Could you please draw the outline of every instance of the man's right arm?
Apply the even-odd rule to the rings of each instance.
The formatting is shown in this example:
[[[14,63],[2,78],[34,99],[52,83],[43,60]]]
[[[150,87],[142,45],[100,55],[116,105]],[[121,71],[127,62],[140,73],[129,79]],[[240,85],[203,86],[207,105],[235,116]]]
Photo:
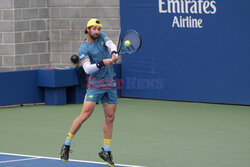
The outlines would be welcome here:
[[[113,64],[114,62],[114,60],[112,59],[104,59],[100,61],[95,64],[91,64],[90,61],[90,59],[84,59],[86,60],[82,61],[83,68],[86,73],[86,74],[90,74],[95,72],[100,68],[104,66],[109,66]]]
[[[84,48],[84,47],[81,46],[79,49],[80,60],[82,64],[84,70],[86,74],[90,74],[95,72],[100,68],[104,66],[108,66],[113,64],[115,62],[111,59],[105,59],[96,63],[97,64],[91,64],[90,59],[88,53]]]

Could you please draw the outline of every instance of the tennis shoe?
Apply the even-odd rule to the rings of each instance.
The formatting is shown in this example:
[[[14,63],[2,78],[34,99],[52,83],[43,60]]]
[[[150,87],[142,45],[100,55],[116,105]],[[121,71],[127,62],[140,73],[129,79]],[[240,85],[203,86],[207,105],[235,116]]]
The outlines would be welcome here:
[[[107,165],[111,167],[115,167],[115,165],[113,161],[113,157],[111,153],[111,151],[107,151],[106,153],[102,147],[101,150],[98,154],[100,158],[104,160]]]
[[[71,149],[70,151],[70,145],[64,145],[61,147],[60,156],[61,160],[65,162],[67,162],[69,158],[69,153],[73,152],[72,151]]]

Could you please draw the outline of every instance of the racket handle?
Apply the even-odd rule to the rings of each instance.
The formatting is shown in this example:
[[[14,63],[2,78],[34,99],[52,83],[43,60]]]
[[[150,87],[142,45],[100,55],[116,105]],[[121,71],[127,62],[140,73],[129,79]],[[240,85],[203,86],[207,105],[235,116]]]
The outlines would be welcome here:
[[[117,58],[119,53],[117,51],[113,51],[112,50],[111,55],[114,54],[115,54],[116,59]]]

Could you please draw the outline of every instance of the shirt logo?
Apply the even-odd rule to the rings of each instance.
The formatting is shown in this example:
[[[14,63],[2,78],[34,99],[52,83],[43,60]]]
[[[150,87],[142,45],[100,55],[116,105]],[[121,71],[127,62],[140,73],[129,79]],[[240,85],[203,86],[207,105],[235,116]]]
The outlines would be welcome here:
[[[84,58],[85,55],[83,53],[80,57],[80,59]]]

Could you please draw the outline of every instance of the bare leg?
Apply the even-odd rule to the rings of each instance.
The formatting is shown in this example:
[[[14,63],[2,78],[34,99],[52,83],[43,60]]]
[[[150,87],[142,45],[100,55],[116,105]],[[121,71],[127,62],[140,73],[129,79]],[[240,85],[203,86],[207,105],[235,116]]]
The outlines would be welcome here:
[[[82,108],[81,113],[73,122],[69,132],[66,140],[62,148],[61,147],[60,157],[62,161],[68,161],[69,157],[69,156],[71,141],[73,137],[77,132],[81,126],[83,122],[87,120],[90,117],[94,110],[95,106],[96,103],[91,101],[84,101],[83,107]]]
[[[112,137],[113,125],[114,117],[115,119],[116,104],[103,103],[103,107],[104,111],[105,119],[103,126],[104,138],[107,139],[111,139]]]
[[[69,132],[74,135],[75,135],[81,126],[83,122],[84,122],[90,117],[94,110],[96,103],[97,102],[89,101],[84,101],[83,107],[82,108],[81,113],[73,122]]]

